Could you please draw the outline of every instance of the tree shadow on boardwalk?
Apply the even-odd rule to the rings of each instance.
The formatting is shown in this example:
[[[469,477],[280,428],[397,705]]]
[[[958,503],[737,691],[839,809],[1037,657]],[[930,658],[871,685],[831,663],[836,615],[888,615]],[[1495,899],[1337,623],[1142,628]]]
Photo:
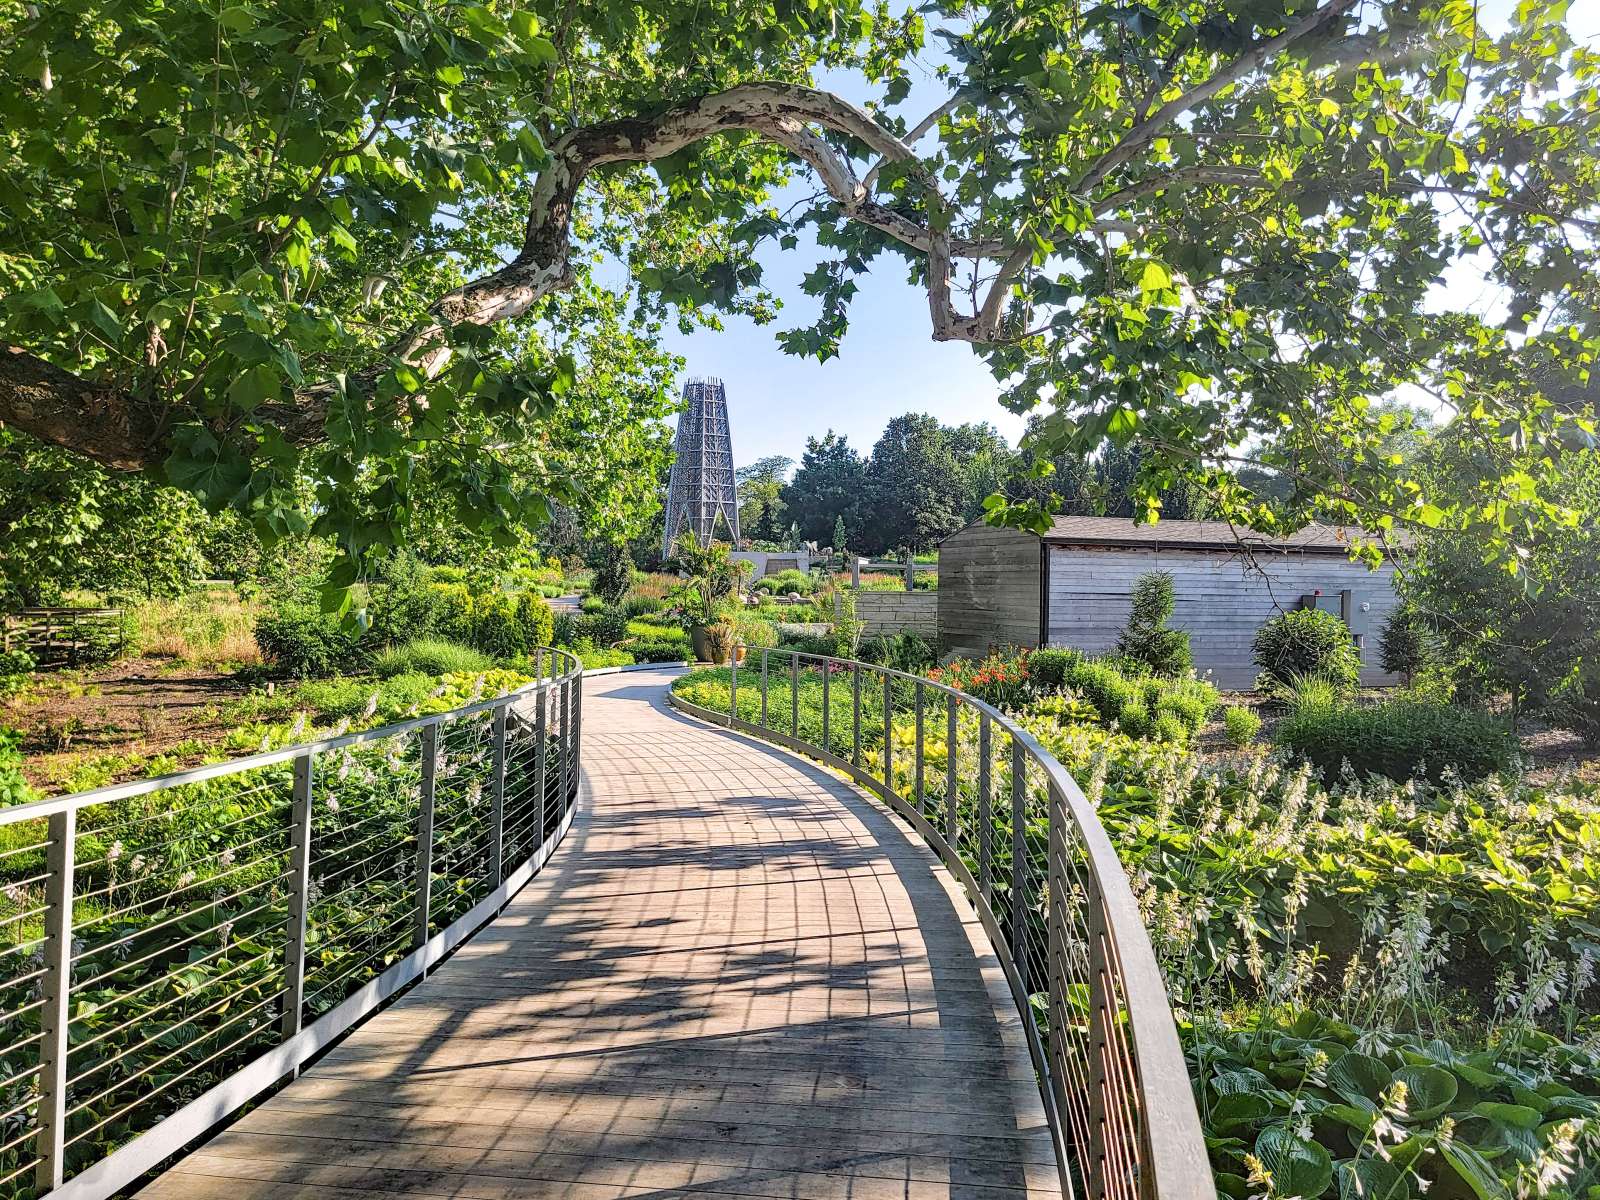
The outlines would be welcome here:
[[[661,686],[625,676],[586,703],[585,749],[592,791],[567,843],[506,911],[409,996],[373,1019],[297,1081],[151,1186],[148,1196],[451,1196],[492,1198],[729,1196],[995,1199],[1056,1193],[1054,1156],[1015,1014],[986,943],[976,955],[968,932],[975,919],[932,870],[933,858],[889,816],[816,765],[663,710]]]

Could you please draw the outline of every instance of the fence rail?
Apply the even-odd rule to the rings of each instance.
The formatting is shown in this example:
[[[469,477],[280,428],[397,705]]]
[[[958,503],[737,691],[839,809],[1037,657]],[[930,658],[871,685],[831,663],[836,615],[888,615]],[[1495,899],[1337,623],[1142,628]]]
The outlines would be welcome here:
[[[573,819],[581,744],[581,665],[565,651],[538,654],[535,681],[515,692],[409,721],[166,776],[0,809],[0,1197],[104,1197],[120,1189],[298,1068],[470,935],[543,865]]]
[[[1065,769],[1023,728],[987,703],[925,678],[855,661],[775,649],[760,651],[759,665],[730,663],[728,713],[713,712],[672,696],[687,711],[791,747],[847,773],[910,821],[965,887],[1005,970],[1024,1022],[1068,1193],[1094,1200],[1212,1200],[1216,1195],[1192,1090],[1162,978],[1126,874],[1092,807]]]
[[[0,648],[26,650],[42,665],[78,665],[86,650],[94,652],[90,661],[119,656],[126,650],[126,610],[114,607],[42,607],[21,609],[0,616]]]

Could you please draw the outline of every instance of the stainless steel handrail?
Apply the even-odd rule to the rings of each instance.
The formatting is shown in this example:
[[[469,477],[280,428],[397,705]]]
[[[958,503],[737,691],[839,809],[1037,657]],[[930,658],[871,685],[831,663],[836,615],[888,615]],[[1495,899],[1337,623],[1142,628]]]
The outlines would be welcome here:
[[[926,678],[873,664],[782,649],[762,649],[755,721],[741,718],[738,653],[730,663],[728,713],[703,708],[674,693],[672,703],[696,715],[791,747],[848,774],[908,820],[964,886],[1000,960],[1024,1023],[1066,1186],[1091,1200],[1210,1200],[1216,1195],[1193,1092],[1162,977],[1127,875],[1092,806],[1065,768],[1025,728],[985,701]],[[800,687],[820,672],[822,746],[802,736]],[[943,755],[928,742],[930,697],[945,700]],[[768,703],[774,658],[787,658],[788,705]],[[851,683],[842,731],[833,718],[833,677],[848,674]],[[909,761],[898,761],[895,743],[902,732],[911,738]],[[881,738],[875,771],[864,744]]]
[[[0,810],[0,1196],[105,1197],[119,1190],[297,1069],[446,954],[494,914],[544,863],[571,823],[580,779],[582,666],[566,650],[540,649],[532,682],[515,691],[436,714],[167,775]]]

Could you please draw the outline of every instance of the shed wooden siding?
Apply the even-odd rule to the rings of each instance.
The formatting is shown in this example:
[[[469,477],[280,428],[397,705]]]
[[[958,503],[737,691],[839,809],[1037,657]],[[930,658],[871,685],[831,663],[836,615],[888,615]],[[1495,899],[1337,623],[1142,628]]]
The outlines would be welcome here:
[[[1041,542],[1037,536],[1017,530],[996,528],[979,524],[955,533],[941,542],[939,555],[938,626],[941,652],[984,653],[990,646],[1038,646],[1041,634]]]
[[[1301,596],[1322,590],[1321,606],[1338,613],[1340,591],[1352,591],[1351,628],[1363,645],[1363,683],[1382,684],[1396,681],[1378,668],[1378,638],[1385,616],[1398,603],[1393,586],[1393,564],[1372,571],[1337,554],[1257,551],[1256,561],[1268,577],[1250,569],[1238,553],[1229,550],[1161,549],[1145,550],[1053,545],[1048,548],[1048,642],[1097,652],[1112,649],[1130,611],[1133,584],[1145,571],[1165,570],[1174,577],[1175,609],[1171,625],[1190,631],[1196,669],[1210,672],[1223,687],[1248,687],[1256,675],[1250,644],[1259,625],[1280,610],[1297,607]]]
[[[866,636],[912,632],[929,639],[936,638],[938,631],[938,597],[936,592],[891,592],[857,591],[856,596],[856,612]]]

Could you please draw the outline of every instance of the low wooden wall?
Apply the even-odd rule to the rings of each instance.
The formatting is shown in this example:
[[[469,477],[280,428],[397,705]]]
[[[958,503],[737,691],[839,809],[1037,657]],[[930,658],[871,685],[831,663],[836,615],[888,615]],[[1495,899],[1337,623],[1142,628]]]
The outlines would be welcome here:
[[[935,591],[907,592],[880,592],[862,591],[856,593],[856,615],[863,624],[863,636],[904,632],[914,632],[930,640],[938,636],[938,610],[939,594]]]

